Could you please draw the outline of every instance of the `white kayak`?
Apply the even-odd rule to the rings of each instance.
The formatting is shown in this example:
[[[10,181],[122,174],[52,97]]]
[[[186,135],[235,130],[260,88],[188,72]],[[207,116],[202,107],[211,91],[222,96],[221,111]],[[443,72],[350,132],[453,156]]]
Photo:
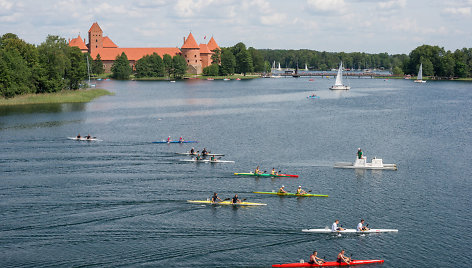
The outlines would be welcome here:
[[[98,139],[95,137],[87,139],[86,137],[79,137],[81,138],[73,137],[66,137],[71,140],[84,141],[100,141],[102,140]]]
[[[196,153],[184,152],[186,153],[174,153],[178,155],[184,155],[195,156],[199,153],[194,152]],[[224,154],[208,153],[208,154],[203,155],[205,156],[224,156]]]
[[[334,231],[334,232],[329,228],[326,228],[322,229],[302,229],[302,232],[321,233],[354,233],[358,234],[373,233],[395,232],[399,232],[398,231],[397,229],[371,229],[364,231],[357,231],[357,229],[345,229],[341,231]]]
[[[355,163],[347,162],[343,162],[335,163],[334,168],[340,168],[357,169],[388,170],[397,170],[397,168],[396,164],[384,164],[382,159],[376,158],[374,156],[371,163],[367,163],[366,158],[356,159]]]
[[[194,159],[181,159],[178,161],[187,162],[192,162],[203,163],[207,163],[211,161],[208,159],[202,159],[198,160]]]
[[[220,160],[214,159],[216,160],[210,160],[210,163],[235,163],[235,161],[225,160]]]

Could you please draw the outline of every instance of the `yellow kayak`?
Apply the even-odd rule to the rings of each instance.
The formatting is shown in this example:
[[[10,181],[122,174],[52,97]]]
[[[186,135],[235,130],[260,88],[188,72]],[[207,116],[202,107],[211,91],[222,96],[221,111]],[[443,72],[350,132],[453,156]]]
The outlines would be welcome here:
[[[224,205],[243,206],[264,206],[268,204],[262,203],[242,202],[238,203],[231,203],[230,201],[226,201],[216,202],[214,203],[210,201],[206,200],[187,200],[187,202],[197,204],[203,204],[220,205]]]

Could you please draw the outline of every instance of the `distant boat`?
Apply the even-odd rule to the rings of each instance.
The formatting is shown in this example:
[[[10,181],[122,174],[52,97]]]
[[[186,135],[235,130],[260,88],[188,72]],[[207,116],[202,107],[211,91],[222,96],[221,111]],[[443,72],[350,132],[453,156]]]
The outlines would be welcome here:
[[[341,61],[337,74],[335,84],[331,87],[329,88],[332,90],[349,90],[350,88],[350,86],[347,86],[343,85],[342,78],[342,70],[343,68],[342,61]]]
[[[418,75],[416,80],[413,81],[416,83],[426,83],[426,81],[422,80],[422,63],[421,63],[419,68]]]
[[[308,71],[307,63],[306,65],[305,63],[305,67],[304,71]]]
[[[276,63],[274,59],[272,66],[272,69],[275,69],[276,67]]]
[[[280,65],[280,61],[278,64],[278,66],[277,70],[280,71],[282,70]]]

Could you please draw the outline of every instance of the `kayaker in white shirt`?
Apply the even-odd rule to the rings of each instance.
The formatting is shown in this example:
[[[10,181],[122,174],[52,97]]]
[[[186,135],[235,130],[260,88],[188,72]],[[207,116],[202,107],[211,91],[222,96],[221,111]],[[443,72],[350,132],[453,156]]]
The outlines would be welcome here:
[[[334,223],[332,225],[332,232],[341,231],[345,230],[344,229],[344,228],[336,226],[339,224],[339,220],[336,219]]]
[[[360,223],[357,225],[357,231],[366,231],[370,229],[365,226],[364,225],[364,219],[361,219]]]

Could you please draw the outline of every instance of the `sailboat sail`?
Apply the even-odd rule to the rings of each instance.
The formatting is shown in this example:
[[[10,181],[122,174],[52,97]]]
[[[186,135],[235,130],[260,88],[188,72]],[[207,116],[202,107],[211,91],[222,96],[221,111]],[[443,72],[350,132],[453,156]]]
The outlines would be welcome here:
[[[276,70],[280,70],[278,71],[282,70],[280,65],[280,61],[278,64],[278,69]]]
[[[335,84],[335,86],[341,86],[343,85],[342,80],[342,63],[341,61],[337,74]]]
[[[421,62],[418,73],[417,80],[422,80],[423,79],[422,76],[422,64]]]

